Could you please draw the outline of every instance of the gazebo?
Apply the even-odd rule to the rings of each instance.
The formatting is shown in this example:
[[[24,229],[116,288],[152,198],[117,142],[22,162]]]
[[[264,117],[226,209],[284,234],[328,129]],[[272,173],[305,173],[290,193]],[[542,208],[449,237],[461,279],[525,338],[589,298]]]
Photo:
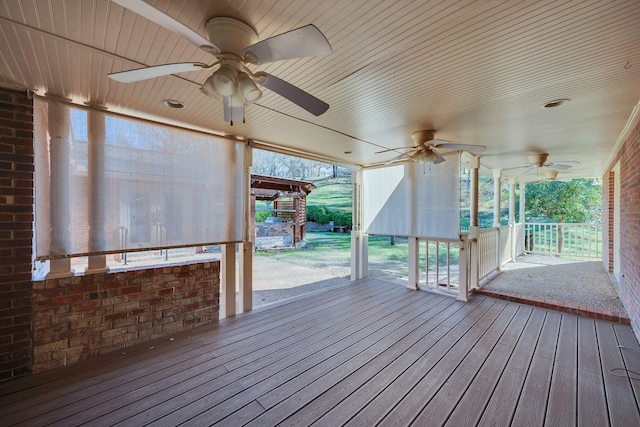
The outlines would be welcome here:
[[[251,215],[252,221],[251,226],[252,232],[256,239],[255,244],[257,249],[288,246],[297,247],[304,241],[306,232],[306,197],[316,186],[310,182],[262,175],[251,174]],[[256,206],[256,201],[273,201],[273,217],[280,219],[273,222],[267,222],[257,225],[255,220]]]

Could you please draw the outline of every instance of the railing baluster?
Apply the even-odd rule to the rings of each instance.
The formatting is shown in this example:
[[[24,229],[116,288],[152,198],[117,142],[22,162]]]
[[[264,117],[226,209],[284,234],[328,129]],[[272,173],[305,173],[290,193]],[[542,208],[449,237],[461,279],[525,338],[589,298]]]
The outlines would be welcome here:
[[[428,287],[430,286],[429,281],[429,241],[427,238],[426,243],[426,267],[425,265],[426,272],[425,270],[426,276],[426,286]]]
[[[439,241],[436,241],[435,244],[436,264],[436,269],[435,280],[436,288],[439,288]]]
[[[450,242],[447,242],[447,289],[450,290],[451,283],[450,278]]]
[[[527,239],[522,243],[525,253],[541,255],[554,255],[579,258],[598,258],[602,256],[602,242],[601,238],[602,228],[602,224],[568,223],[524,223],[524,229],[523,236],[527,236],[531,235],[531,239]],[[563,241],[562,250],[558,251],[558,242],[560,238]],[[505,242],[500,242],[501,246],[507,243],[505,239]],[[514,234],[513,238],[518,237]]]

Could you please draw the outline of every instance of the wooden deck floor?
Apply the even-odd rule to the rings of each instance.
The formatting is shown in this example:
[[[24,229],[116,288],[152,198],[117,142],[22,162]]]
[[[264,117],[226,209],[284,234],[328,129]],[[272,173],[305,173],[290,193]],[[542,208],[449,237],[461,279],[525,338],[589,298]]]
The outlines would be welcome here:
[[[281,426],[303,425],[334,426],[413,425],[417,426],[526,425],[640,426],[640,382],[610,375],[609,369],[626,368],[640,372],[640,354],[617,345],[639,348],[630,327],[480,296],[465,304],[427,291],[415,292],[385,281],[368,279],[226,320],[196,335],[155,342],[148,347],[25,378],[0,387],[0,425],[10,425],[171,426],[180,425]]]

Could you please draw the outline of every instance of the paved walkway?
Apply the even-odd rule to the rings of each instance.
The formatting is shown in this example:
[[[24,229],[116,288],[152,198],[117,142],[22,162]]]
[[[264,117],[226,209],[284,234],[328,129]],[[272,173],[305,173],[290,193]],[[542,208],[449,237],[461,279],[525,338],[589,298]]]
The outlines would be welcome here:
[[[629,323],[628,315],[614,289],[601,261],[588,261],[538,256],[519,257],[516,263],[507,263],[503,268],[503,272],[488,283],[478,293],[519,302],[611,321]]]
[[[253,291],[254,307],[256,307],[307,293],[349,283],[351,279],[347,276],[342,277],[332,274],[326,270],[313,269],[265,257],[255,256],[253,260]]]

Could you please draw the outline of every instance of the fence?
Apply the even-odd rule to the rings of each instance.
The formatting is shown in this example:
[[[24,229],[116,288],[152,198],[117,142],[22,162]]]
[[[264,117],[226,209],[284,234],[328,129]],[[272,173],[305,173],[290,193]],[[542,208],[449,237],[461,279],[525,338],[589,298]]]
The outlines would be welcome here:
[[[526,253],[538,255],[549,255],[579,258],[602,258],[602,224],[570,223],[525,223],[524,238],[524,249]]]

